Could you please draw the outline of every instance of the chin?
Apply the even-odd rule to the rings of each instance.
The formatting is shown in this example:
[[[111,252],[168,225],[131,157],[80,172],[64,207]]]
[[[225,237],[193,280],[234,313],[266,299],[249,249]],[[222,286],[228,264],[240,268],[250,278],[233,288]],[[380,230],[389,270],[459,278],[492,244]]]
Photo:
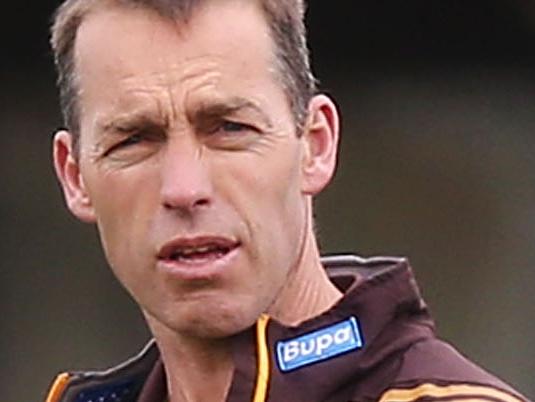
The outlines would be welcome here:
[[[177,333],[186,334],[191,337],[206,339],[218,339],[230,337],[254,325],[262,312],[251,309],[244,310],[242,306],[235,305],[231,306],[221,304],[213,305],[208,303],[197,308],[190,308],[188,311],[173,317],[167,321],[167,326]]]

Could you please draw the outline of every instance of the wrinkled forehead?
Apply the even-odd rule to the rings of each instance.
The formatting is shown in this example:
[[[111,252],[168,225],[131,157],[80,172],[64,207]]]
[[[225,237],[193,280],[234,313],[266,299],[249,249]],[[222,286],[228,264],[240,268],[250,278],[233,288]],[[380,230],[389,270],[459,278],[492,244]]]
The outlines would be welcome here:
[[[180,116],[208,100],[233,98],[239,97],[260,108],[266,108],[275,99],[285,104],[283,112],[287,113],[288,103],[273,66],[273,44],[262,15],[255,4],[236,1],[206,4],[185,26],[165,19],[156,14],[137,9],[108,9],[93,13],[80,28],[75,55],[77,65],[79,96],[82,126],[92,127],[105,108],[106,113],[122,112],[157,102],[152,108],[168,116]]]

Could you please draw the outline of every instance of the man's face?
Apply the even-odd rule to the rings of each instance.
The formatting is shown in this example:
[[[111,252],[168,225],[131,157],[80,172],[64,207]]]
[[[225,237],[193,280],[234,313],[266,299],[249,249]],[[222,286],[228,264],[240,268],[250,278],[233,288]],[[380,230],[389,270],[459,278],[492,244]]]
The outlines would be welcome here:
[[[97,223],[105,253],[117,277],[132,295],[149,318],[173,330],[204,336],[225,336],[251,325],[274,301],[292,271],[301,263],[305,239],[311,231],[309,225],[310,186],[303,167],[309,160],[310,143],[306,136],[298,137],[289,104],[273,69],[272,42],[264,19],[254,2],[212,2],[196,12],[189,24],[181,26],[144,10],[110,9],[92,13],[80,28],[75,50],[80,92],[81,120],[80,154],[78,160],[73,159],[70,144],[65,146],[72,163],[70,174],[77,200],[68,202],[71,208],[82,219]],[[56,153],[61,155],[61,145],[56,144]]]

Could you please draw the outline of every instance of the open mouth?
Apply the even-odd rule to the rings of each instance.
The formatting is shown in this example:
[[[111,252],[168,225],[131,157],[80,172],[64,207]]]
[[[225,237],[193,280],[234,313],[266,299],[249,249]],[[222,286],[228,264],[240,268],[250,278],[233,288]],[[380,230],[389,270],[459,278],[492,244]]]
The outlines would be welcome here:
[[[196,238],[198,239],[180,240],[169,243],[163,247],[158,255],[159,259],[169,262],[188,263],[192,264],[205,262],[222,258],[238,247],[240,243],[224,238]]]
[[[210,245],[206,246],[198,247],[195,248],[189,247],[181,249],[175,251],[169,256],[168,260],[180,261],[184,262],[189,261],[203,260],[220,258],[227,254],[231,251],[231,247],[221,247],[214,245]]]

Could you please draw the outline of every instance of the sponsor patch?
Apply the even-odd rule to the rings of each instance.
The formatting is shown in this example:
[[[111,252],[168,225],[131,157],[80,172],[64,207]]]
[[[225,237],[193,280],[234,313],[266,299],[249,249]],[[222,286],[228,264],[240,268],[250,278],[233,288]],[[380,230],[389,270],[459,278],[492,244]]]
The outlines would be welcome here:
[[[333,358],[348,352],[363,348],[363,340],[356,317],[351,317],[341,322],[289,340],[279,341],[276,345],[276,351],[278,364],[281,371],[287,372],[322,361]]]

